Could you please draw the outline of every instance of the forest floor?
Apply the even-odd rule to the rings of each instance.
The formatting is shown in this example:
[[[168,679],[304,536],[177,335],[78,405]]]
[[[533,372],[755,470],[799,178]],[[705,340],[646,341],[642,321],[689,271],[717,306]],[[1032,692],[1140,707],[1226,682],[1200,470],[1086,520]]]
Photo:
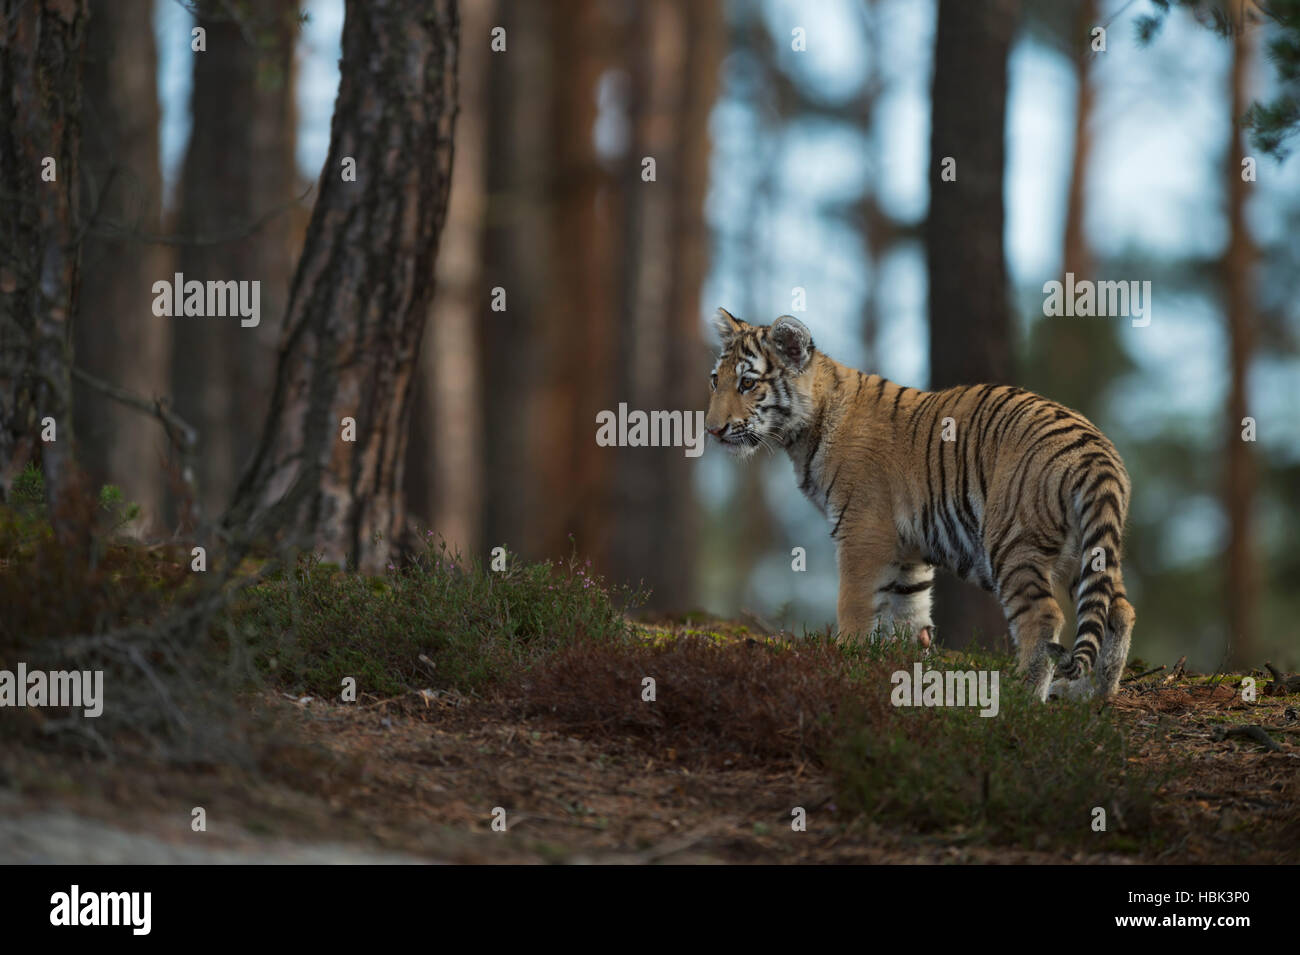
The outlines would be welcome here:
[[[425,546],[382,575],[358,575],[307,554],[292,562],[248,557],[214,582],[192,570],[189,542],[144,543],[99,528],[96,547],[69,550],[44,519],[37,473],[20,506],[0,511],[0,670],[15,663],[104,670],[103,712],[93,721],[39,706],[0,708],[0,862],[978,863],[1296,863],[1300,856],[1300,678],[1277,673],[1199,675],[1133,660],[1121,691],[1109,700],[1032,700],[1007,649],[919,650],[909,639],[837,644],[828,633],[778,634],[757,618],[745,623],[696,614],[654,620],[634,614],[645,594],[605,583],[576,552],[566,561],[486,566],[460,557],[428,531]],[[962,673],[981,681],[981,699],[939,701],[899,693],[911,681],[955,689]],[[89,528],[117,498],[105,491],[85,508]]]
[[[248,705],[279,732],[258,750],[258,768],[223,765],[189,768],[127,760],[79,760],[24,746],[0,753],[0,862],[145,862],[752,863],[1257,863],[1300,862],[1300,695],[1265,695],[1246,703],[1233,676],[1214,679],[1164,671],[1127,682],[1108,705],[1128,739],[1127,761],[1152,770],[1180,767],[1160,788],[1152,816],[1162,835],[1157,844],[1091,848],[1086,839],[1062,843],[1046,831],[1029,843],[991,839],[959,826],[927,831],[837,805],[836,778],[817,760],[795,761],[726,753],[727,739],[697,741],[715,757],[701,762],[613,717],[602,724],[521,711],[518,701],[500,693],[472,697],[451,693],[344,704],[264,690]],[[191,810],[200,805],[206,812],[206,832],[191,831]],[[792,829],[792,807],[806,809],[806,832]],[[494,808],[504,808],[506,831],[493,831]],[[1268,736],[1229,729],[1250,724],[1267,728]]]

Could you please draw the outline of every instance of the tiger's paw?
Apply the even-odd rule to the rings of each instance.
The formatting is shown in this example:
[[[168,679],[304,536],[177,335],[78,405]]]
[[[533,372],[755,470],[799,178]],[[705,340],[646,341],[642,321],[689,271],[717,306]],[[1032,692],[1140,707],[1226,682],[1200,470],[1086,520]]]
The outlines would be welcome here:
[[[1096,691],[1090,678],[1086,675],[1072,680],[1060,678],[1053,681],[1048,693],[1048,699],[1088,699],[1094,696]]]

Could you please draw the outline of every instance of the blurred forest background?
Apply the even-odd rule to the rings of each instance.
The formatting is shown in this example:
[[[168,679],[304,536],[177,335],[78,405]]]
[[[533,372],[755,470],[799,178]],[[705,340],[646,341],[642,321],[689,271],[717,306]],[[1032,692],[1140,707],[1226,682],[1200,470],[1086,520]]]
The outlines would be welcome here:
[[[1264,155],[1237,122],[1251,102],[1274,95],[1278,78],[1264,51],[1275,27],[1267,18],[1226,38],[1188,9],[1138,0],[738,0],[722,3],[663,0],[463,0],[460,6],[459,101],[451,192],[415,381],[404,483],[408,516],[468,554],[502,545],[530,560],[577,552],[613,581],[646,582],[654,611],[750,612],[795,628],[834,621],[834,552],[821,516],[798,494],[784,458],[685,457],[680,448],[599,448],[594,436],[600,409],[704,409],[713,345],[705,319],[719,304],[758,324],[793,312],[834,358],[917,387],[1000,380],[1035,389],[1092,417],[1118,446],[1135,481],[1125,576],[1139,615],[1135,655],[1212,669],[1229,659],[1296,667],[1300,589],[1300,162]],[[93,0],[86,42],[82,152],[83,194],[120,225],[87,233],[74,341],[78,366],[140,395],[167,396],[199,435],[194,474],[201,522],[225,510],[266,420],[286,304],[330,140],[344,0],[260,0],[251,20],[235,2],[204,7],[208,53],[190,52],[194,6],[167,0]],[[96,483],[113,482],[142,507],[141,535],[168,535],[181,519],[166,476],[167,440],[159,424],[79,383],[74,404],[81,457]],[[255,330],[227,321],[153,316],[151,284],[177,271],[192,279],[260,279],[263,321]],[[1152,281],[1152,320],[1043,317],[1043,284],[1070,271],[1080,278]],[[983,596],[955,585],[940,593],[940,637],[954,645],[1000,622]],[[957,158],[957,182],[939,180],[940,156]],[[1257,443],[1240,440],[1245,415],[1257,420]],[[807,549],[807,572],[791,570],[793,547]],[[1255,158],[1256,182],[1242,182],[1242,157]],[[1106,28],[1105,52],[1091,50],[1093,26]],[[655,181],[644,181],[643,157],[655,158]]]

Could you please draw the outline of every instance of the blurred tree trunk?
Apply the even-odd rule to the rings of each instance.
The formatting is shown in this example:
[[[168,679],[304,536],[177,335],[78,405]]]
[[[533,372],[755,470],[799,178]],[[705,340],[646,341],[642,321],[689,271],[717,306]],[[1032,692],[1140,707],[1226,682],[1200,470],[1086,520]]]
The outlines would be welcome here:
[[[1243,29],[1234,32],[1230,76],[1231,138],[1224,171],[1228,184],[1229,241],[1221,263],[1226,287],[1230,364],[1230,386],[1227,407],[1225,505],[1229,528],[1224,580],[1232,661],[1237,666],[1259,665],[1255,655],[1257,615],[1260,586],[1253,517],[1257,477],[1252,443],[1242,440],[1243,419],[1250,414],[1248,376],[1256,338],[1252,275],[1255,250],[1244,215],[1250,187],[1243,177],[1241,161],[1247,154],[1241,121],[1249,104],[1247,88],[1252,52],[1252,34]]]
[[[598,111],[598,82],[606,71],[621,65],[612,8],[597,0],[569,0],[548,6],[546,29],[550,60],[551,99],[548,111],[552,164],[545,194],[549,211],[546,242],[532,252],[546,258],[546,292],[539,311],[535,356],[541,374],[537,392],[528,405],[531,471],[542,506],[532,508],[529,535],[538,553],[549,556],[567,553],[573,544],[605,571],[616,523],[613,519],[612,481],[615,453],[595,443],[596,414],[615,405],[616,346],[622,320],[618,281],[623,219],[622,194],[611,170],[597,154],[594,132]]]
[[[85,0],[0,0],[0,199],[6,212],[0,217],[0,487],[7,498],[13,480],[29,462],[39,461],[43,470],[49,513],[61,538],[68,544],[80,541],[66,515],[77,479],[72,410],[72,317],[76,311],[80,247],[79,188],[80,118],[82,102],[82,46],[89,16]],[[57,428],[56,441],[42,442],[42,418],[53,418]]]
[[[1091,79],[1093,59],[1088,38],[1092,27],[1098,25],[1097,0],[1081,0],[1071,38],[1074,42],[1069,49],[1076,76],[1076,99],[1074,117],[1074,142],[1067,198],[1067,210],[1063,249],[1064,271],[1073,273],[1079,278],[1093,279],[1095,268],[1085,232],[1085,203],[1087,192],[1087,175],[1092,153],[1090,129],[1093,113],[1094,96]],[[1068,328],[1084,328],[1087,324],[1059,323]],[[1072,355],[1062,356],[1068,360]]]
[[[488,31],[496,24],[494,0],[462,0],[459,81],[459,109],[448,215],[436,265],[436,287],[429,328],[423,344],[415,393],[412,434],[406,478],[407,497],[436,534],[447,541],[449,549],[467,555],[481,552],[484,468],[484,439],[477,328],[490,303],[481,279],[487,159],[485,147],[491,56]]]
[[[175,267],[187,280],[260,281],[261,323],[247,328],[231,318],[173,317],[173,387],[176,411],[199,431],[199,503],[201,512],[213,518],[228,504],[239,470],[252,452],[257,423],[264,419],[292,266],[289,217],[285,211],[267,216],[293,200],[294,164],[293,46],[297,31],[297,0],[271,0],[256,7],[200,5],[216,11],[198,22],[206,31],[206,52],[194,52],[191,135],[182,172],[176,229],[191,240],[179,248]]]
[[[715,3],[685,4],[672,0],[650,0],[640,5],[629,36],[629,61],[632,65],[629,113],[633,146],[625,160],[629,206],[626,218],[625,305],[622,310],[619,401],[626,400],[630,408],[693,411],[696,403],[689,400],[705,348],[700,332],[700,291],[708,255],[704,208],[710,150],[707,121],[714,103],[723,36],[721,10]],[[612,542],[611,572],[616,580],[645,579],[653,590],[650,605],[658,609],[681,609],[692,599],[695,573],[694,461],[678,449],[618,449],[615,476],[618,533]],[[656,160],[656,182],[642,182],[642,156]]]
[[[170,394],[171,320],[152,315],[152,283],[170,277],[171,256],[167,248],[138,238],[160,233],[162,194],[159,149],[158,59],[152,28],[154,0],[93,0],[86,45],[82,169],[84,214],[98,219],[83,244],[81,291],[73,329],[78,365],[93,375],[150,399]],[[79,383],[74,390],[80,458],[95,488],[107,482],[120,485],[127,500],[141,505],[140,529],[150,533],[161,530],[166,439],[159,425]]]
[[[384,568],[406,527],[403,476],[410,419],[411,385],[434,288],[436,250],[447,210],[456,101],[458,24],[455,0],[347,0],[343,33],[340,83],[331,130],[331,142],[304,248],[293,280],[270,412],[257,451],[239,486],[226,525],[233,529],[251,522],[253,532],[280,532],[330,561],[371,572]],[[355,181],[344,180],[345,160],[355,160]]]
[[[503,545],[529,559],[566,556],[574,545],[606,570],[611,535],[613,450],[595,445],[595,414],[614,402],[620,299],[621,194],[610,163],[598,156],[594,140],[599,78],[622,66],[620,8],[595,0],[564,0],[550,4],[504,4],[497,21],[507,29],[509,48],[492,70],[488,135],[488,195],[484,282],[490,302],[504,294],[506,309],[488,308],[481,323],[482,382],[485,446],[486,545]]]
[[[930,207],[925,229],[928,267],[930,331],[930,388],[937,389],[963,384],[1009,382],[1012,371],[1012,323],[1003,243],[1006,98],[1008,57],[1017,24],[1018,0],[991,0],[982,4],[962,0],[939,0],[934,56],[930,165]],[[977,630],[986,637],[1006,632],[1005,621],[995,601],[987,595],[946,575],[937,586],[935,622],[948,646],[964,646]],[[945,158],[956,160],[955,181],[944,181]]]
[[[1090,416],[1096,413],[1097,398],[1106,391],[1101,385],[1113,372],[1112,356],[1117,347],[1113,324],[1043,318],[1036,324],[1032,366],[1026,369],[1026,385],[1042,389],[1049,397]],[[1067,49],[1076,77],[1074,136],[1062,251],[1063,273],[1073,273],[1078,279],[1097,280],[1096,265],[1085,232],[1087,177],[1092,151],[1091,125],[1094,100],[1091,78],[1094,54],[1090,50],[1090,29],[1097,24],[1097,0],[1081,0],[1072,22]]]
[[[548,190],[552,165],[549,111],[555,67],[545,26],[549,13],[548,4],[502,4],[495,22],[506,29],[508,51],[493,54],[488,86],[485,225],[483,286],[488,300],[480,303],[479,346],[484,468],[482,538],[486,547],[503,546],[533,558],[542,556],[529,517],[547,504],[532,476],[529,407],[539,387],[541,358],[538,352],[542,310],[548,294],[544,251],[548,243]]]
[[[860,199],[851,208],[851,221],[866,250],[867,284],[861,318],[862,337],[866,367],[880,371],[880,347],[881,317],[885,304],[885,287],[883,276],[885,264],[900,242],[908,238],[904,225],[888,213],[879,201],[883,198],[883,185],[876,181],[868,181]],[[881,26],[880,0],[868,0],[860,7],[863,26],[869,39],[867,52],[871,72],[853,108],[862,128],[868,135],[877,119],[879,98],[886,86],[883,64],[891,37]]]
[[[681,386],[699,372],[699,287],[706,260],[702,210],[708,163],[707,126],[721,41],[721,12],[716,5],[657,0],[623,7],[594,0],[566,0],[556,4],[505,4],[495,22],[506,27],[510,50],[491,71],[487,99],[487,195],[480,331],[485,546],[505,545],[528,558],[562,557],[575,547],[616,580],[646,579],[663,607],[689,600],[693,584],[694,528],[693,462],[678,449],[602,448],[595,443],[596,413],[624,402],[637,409],[687,410]],[[642,181],[642,158],[655,158],[655,181]],[[487,307],[499,287],[509,303],[503,312]]]

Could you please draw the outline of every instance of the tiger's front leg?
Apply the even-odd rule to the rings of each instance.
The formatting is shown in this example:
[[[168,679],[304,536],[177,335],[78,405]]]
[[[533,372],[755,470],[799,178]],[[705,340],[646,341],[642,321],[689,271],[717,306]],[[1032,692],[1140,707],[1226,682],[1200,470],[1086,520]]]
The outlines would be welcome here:
[[[891,561],[894,549],[893,543],[853,540],[840,542],[837,555],[839,574],[839,587],[837,611],[838,642],[862,640],[870,637],[888,611],[888,599],[881,603],[875,585]]]

